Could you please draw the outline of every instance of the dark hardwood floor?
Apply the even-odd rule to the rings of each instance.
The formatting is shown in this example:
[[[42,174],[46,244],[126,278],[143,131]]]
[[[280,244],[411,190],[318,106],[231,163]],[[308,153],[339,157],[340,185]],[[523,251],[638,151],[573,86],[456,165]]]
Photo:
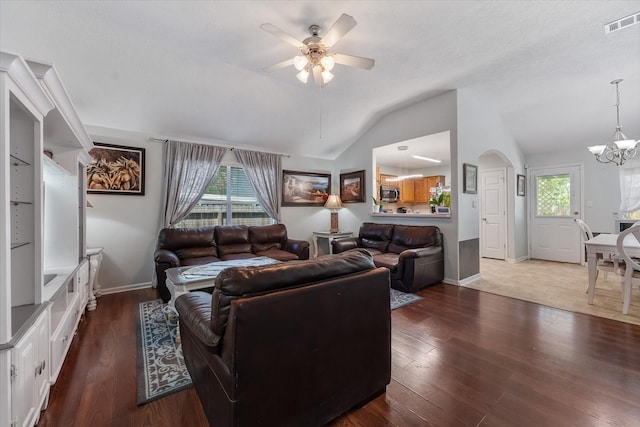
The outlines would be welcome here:
[[[392,380],[384,395],[332,422],[331,426],[634,426],[640,425],[640,326],[565,311],[456,286],[438,285],[419,292],[423,300],[392,312]],[[100,297],[97,310],[85,314],[58,380],[52,389],[48,408],[42,415],[39,426],[206,426],[207,422],[193,387],[142,406],[136,406],[136,314],[138,302],[156,298],[155,290],[149,289]]]

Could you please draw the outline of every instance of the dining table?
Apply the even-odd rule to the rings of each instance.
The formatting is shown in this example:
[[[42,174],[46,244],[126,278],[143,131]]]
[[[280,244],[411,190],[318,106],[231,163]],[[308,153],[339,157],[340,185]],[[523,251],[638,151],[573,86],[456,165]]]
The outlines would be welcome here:
[[[588,303],[593,304],[595,289],[597,266],[597,261],[600,255],[605,259],[617,254],[617,244],[618,234],[601,233],[591,239],[585,241],[585,246],[587,250],[587,259],[589,283],[588,290]],[[640,257],[640,242],[631,234],[626,236],[623,245],[627,253],[632,257]]]

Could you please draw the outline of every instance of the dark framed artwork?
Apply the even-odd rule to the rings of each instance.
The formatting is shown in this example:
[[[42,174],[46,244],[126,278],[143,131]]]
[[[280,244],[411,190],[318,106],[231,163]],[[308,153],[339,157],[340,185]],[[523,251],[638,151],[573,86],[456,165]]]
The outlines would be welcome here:
[[[477,194],[477,166],[465,163],[463,165],[463,193],[473,194]]]
[[[343,203],[365,203],[365,170],[355,172],[340,174],[340,198]]]
[[[517,174],[517,196],[525,196],[525,192],[526,180],[525,175]]]
[[[94,147],[89,153],[92,159],[87,166],[87,193],[100,194],[144,195],[145,187],[144,183],[145,165],[145,148],[129,147],[100,143],[94,143]]]
[[[283,170],[282,206],[323,206],[329,195],[331,183],[331,174],[313,173]]]

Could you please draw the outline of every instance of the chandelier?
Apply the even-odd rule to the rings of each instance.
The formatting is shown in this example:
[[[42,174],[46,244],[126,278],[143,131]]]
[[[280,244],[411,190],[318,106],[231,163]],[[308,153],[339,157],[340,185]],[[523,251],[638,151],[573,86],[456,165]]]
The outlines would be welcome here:
[[[637,153],[636,146],[639,141],[627,138],[621,130],[619,113],[620,97],[618,86],[624,79],[616,79],[610,83],[616,85],[616,116],[617,118],[616,127],[612,137],[612,141],[607,145],[597,145],[588,147],[589,151],[593,154],[598,162],[605,163],[614,163],[619,166],[623,164],[627,160],[634,157]]]
[[[300,55],[293,57],[293,65],[299,72],[296,77],[303,83],[307,84],[309,74],[314,73],[314,78],[321,77],[322,84],[326,84],[332,80],[334,76],[331,72],[335,65],[335,60],[332,54],[328,54],[329,48],[323,44],[318,36],[320,29],[319,25],[312,25],[308,28],[312,36],[305,40],[303,45],[300,49]]]

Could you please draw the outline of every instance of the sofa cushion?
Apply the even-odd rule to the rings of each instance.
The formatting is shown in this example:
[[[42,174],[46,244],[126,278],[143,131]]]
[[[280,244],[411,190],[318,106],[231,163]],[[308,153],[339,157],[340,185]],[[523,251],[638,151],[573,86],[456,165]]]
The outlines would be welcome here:
[[[217,250],[215,246],[203,246],[201,247],[189,247],[177,249],[174,251],[178,257],[182,260],[186,259],[204,257],[217,257]]]
[[[359,232],[362,247],[375,249],[381,252],[386,252],[393,233],[394,225],[392,224],[379,224],[366,222],[361,225]]]
[[[214,233],[215,227],[203,227],[199,228],[166,228],[161,230],[159,234],[157,248],[175,251],[182,248],[209,247],[215,248],[215,244]],[[217,255],[213,252],[212,256]]]
[[[251,245],[249,239],[249,227],[244,225],[238,226],[220,226],[215,228],[215,238],[218,249],[218,255],[221,259],[225,259],[225,256],[230,254],[247,253],[251,253]]]
[[[440,245],[440,237],[439,228],[434,226],[418,226],[396,225],[393,231],[392,240],[389,245],[387,251],[398,254],[407,249],[410,249]]]
[[[297,260],[300,258],[296,254],[274,247],[265,250],[257,251],[253,250],[256,256],[262,256],[267,257],[281,261],[288,261]]]
[[[374,264],[378,267],[384,267],[388,269],[393,273],[397,271],[399,262],[399,254],[393,253],[386,253],[382,254],[378,254],[373,257]]]
[[[296,261],[286,263],[255,267],[234,267],[223,270],[216,279],[211,301],[212,307],[211,324],[213,332],[222,337],[225,329],[232,301],[241,297],[264,294],[276,290],[306,286],[336,277],[373,269],[375,266],[371,257],[366,251],[353,250],[337,255],[327,256],[312,260]]]
[[[221,261],[219,258],[211,256],[207,257],[199,257],[189,258],[182,260],[181,265],[184,266],[201,265]]]
[[[281,249],[287,240],[287,234],[286,227],[282,224],[272,224],[274,225],[260,226],[253,226],[249,228],[249,239],[252,245],[252,251],[256,253],[274,248]]]

